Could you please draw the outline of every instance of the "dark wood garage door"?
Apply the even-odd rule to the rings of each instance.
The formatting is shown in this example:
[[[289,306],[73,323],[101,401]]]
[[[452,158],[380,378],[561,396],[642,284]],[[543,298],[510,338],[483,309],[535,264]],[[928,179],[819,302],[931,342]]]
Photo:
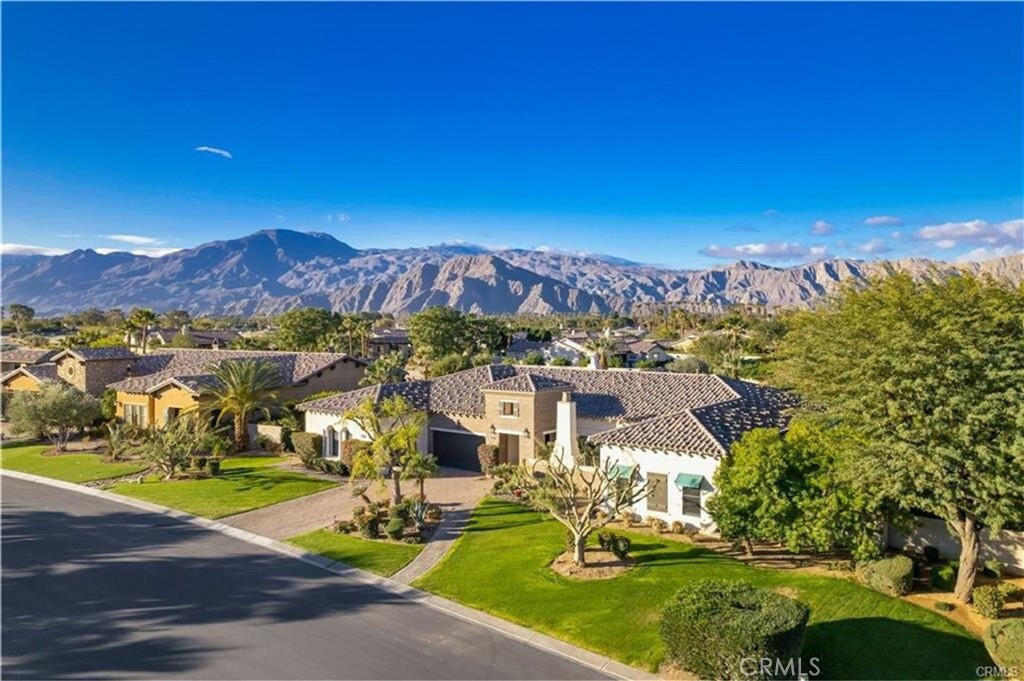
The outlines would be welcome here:
[[[478,446],[484,443],[484,437],[466,433],[458,433],[436,430],[432,430],[432,444],[431,451],[437,457],[439,465],[475,471],[481,471],[477,450]]]

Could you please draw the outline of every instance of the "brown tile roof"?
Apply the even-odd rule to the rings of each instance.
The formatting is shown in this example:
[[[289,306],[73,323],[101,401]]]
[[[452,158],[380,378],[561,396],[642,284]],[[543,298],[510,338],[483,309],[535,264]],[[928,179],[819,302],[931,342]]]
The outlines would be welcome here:
[[[429,406],[430,382],[420,380],[386,384],[380,384],[341,393],[327,397],[302,403],[297,408],[302,411],[318,411],[342,414],[370,397],[376,403],[388,398],[399,395],[406,399],[413,408],[419,410],[427,410]]]
[[[7,373],[0,377],[0,381],[6,380],[9,377],[17,373],[21,373],[26,374],[35,378],[39,381],[45,381],[58,382],[63,380],[59,378],[56,365],[52,363],[42,363],[22,366]]]
[[[663,450],[720,456],[726,453],[731,445],[746,432],[755,428],[785,428],[789,419],[789,411],[797,404],[794,396],[781,390],[737,380],[717,377],[737,394],[734,399],[697,407],[596,434],[588,438],[595,443],[627,446],[653,450]]]
[[[197,386],[210,384],[204,377],[209,375],[208,368],[210,364],[229,359],[246,359],[268,361],[276,366],[286,385],[297,383],[341,361],[361,362],[344,353],[297,353],[265,351],[182,349],[157,349],[150,355],[139,357],[131,369],[131,377],[109,385],[114,389],[126,392],[141,393],[171,378],[190,378]]]
[[[201,342],[215,342],[226,343],[236,340],[241,336],[238,332],[231,330],[198,330],[189,328],[187,333],[194,341]],[[181,331],[181,329],[173,328],[152,329],[149,333],[151,337],[156,337],[165,343],[170,343]]]
[[[35,348],[17,348],[0,353],[0,361],[5,363],[36,364],[46,362],[56,355],[60,351],[55,349]]]
[[[563,389],[572,390],[572,384],[556,378],[529,373],[523,373],[485,385],[480,389],[490,391],[507,392],[530,393],[547,390]]]

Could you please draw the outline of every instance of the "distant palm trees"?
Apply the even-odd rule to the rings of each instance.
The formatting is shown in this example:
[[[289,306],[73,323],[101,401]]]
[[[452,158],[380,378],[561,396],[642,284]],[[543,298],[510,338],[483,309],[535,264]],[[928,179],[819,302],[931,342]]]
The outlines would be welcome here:
[[[597,358],[599,369],[608,369],[609,357],[617,348],[616,342],[612,339],[604,336],[600,336],[591,340],[586,343],[586,349],[594,353]]]
[[[208,371],[215,377],[217,384],[211,391],[213,398],[209,406],[210,410],[218,410],[217,420],[218,424],[228,415],[233,416],[234,428],[234,443],[238,451],[249,450],[248,423],[251,415],[257,411],[269,417],[269,411],[276,403],[276,388],[282,384],[282,378],[276,366],[266,361],[240,360],[224,360],[209,367]]]
[[[157,317],[154,311],[146,308],[135,308],[122,325],[122,329],[129,335],[135,331],[140,332],[140,339],[142,354],[146,354],[148,348],[148,344],[150,328],[156,321]]]

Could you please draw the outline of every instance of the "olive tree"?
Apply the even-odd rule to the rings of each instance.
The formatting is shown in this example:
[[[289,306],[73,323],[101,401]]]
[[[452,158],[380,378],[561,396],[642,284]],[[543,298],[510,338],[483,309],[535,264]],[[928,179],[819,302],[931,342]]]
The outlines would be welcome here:
[[[356,440],[351,474],[354,479],[377,480],[383,483],[389,478],[392,482],[392,502],[396,505],[402,501],[401,481],[403,468],[408,463],[420,464],[414,460],[418,454],[418,438],[426,422],[426,413],[414,409],[403,397],[398,395],[376,402],[370,397],[344,414],[345,418],[355,424],[369,437],[369,441]]]
[[[858,434],[857,451],[844,459],[852,478],[863,492],[892,501],[907,511],[924,511],[943,518],[962,546],[955,595],[962,602],[969,602],[979,560],[980,530],[1024,522],[1024,316],[1024,287],[966,275],[917,281],[905,274],[894,274],[860,289],[848,289],[830,305],[794,316],[790,332],[781,343],[777,379],[807,397],[807,410],[827,422],[844,424]]]
[[[91,425],[99,418],[101,413],[99,400],[65,383],[43,382],[37,392],[16,392],[11,399],[8,414],[14,432],[25,435],[48,438],[58,452],[64,452],[73,433]]]

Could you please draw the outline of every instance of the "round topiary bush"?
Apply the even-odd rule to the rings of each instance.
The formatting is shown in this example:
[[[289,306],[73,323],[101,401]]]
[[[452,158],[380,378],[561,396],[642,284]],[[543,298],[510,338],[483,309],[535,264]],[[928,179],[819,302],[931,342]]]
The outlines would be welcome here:
[[[1005,604],[1005,593],[994,585],[987,585],[974,588],[972,592],[972,602],[977,613],[985,617],[993,619],[998,619]]]
[[[914,563],[908,556],[899,555],[893,557],[871,562],[860,566],[859,573],[862,579],[869,588],[893,596],[901,596],[909,593],[913,584],[914,570]]]
[[[677,592],[663,609],[660,630],[668,658],[702,679],[754,679],[783,678],[796,675],[809,611],[806,605],[777,593],[756,587],[749,583],[718,580],[695,580]],[[779,662],[766,672],[760,664],[762,658]],[[787,667],[780,672],[779,665]]]
[[[993,659],[999,666],[1006,668],[1014,668],[1024,675],[1024,619],[1012,619],[994,622],[986,631],[984,635],[985,646]]]
[[[940,591],[948,592],[954,589],[957,578],[957,570],[951,562],[943,565],[935,565],[932,567],[931,582],[933,587]]]

